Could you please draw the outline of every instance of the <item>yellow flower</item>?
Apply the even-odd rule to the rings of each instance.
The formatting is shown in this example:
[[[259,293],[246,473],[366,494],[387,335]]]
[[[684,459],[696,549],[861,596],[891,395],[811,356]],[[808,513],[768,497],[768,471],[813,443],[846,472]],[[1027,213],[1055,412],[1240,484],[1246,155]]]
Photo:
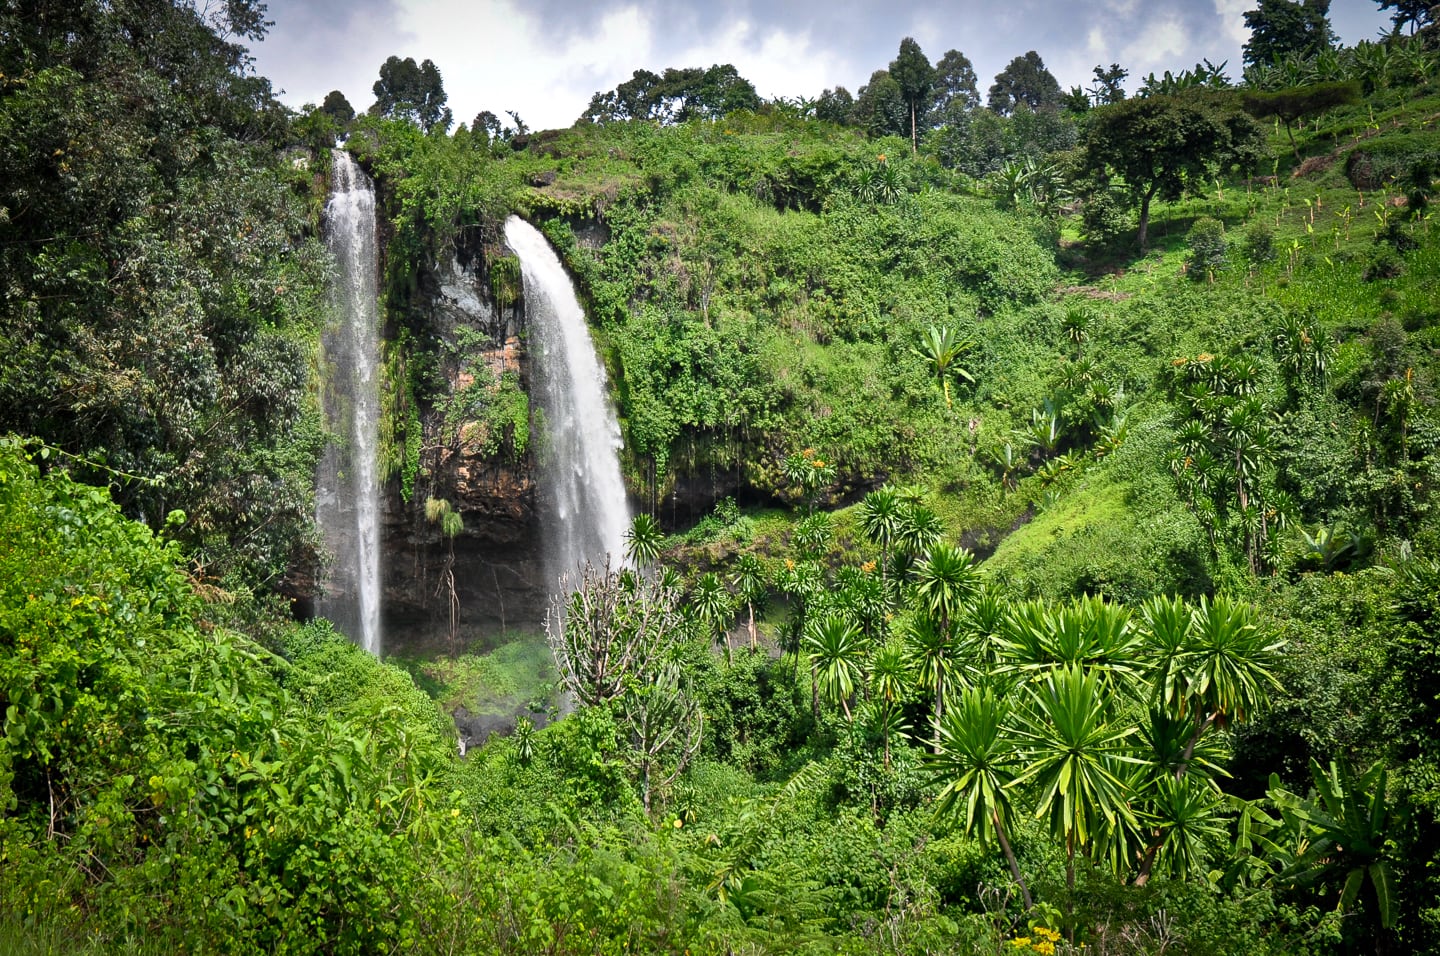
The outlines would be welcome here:
[[[1196,356],[1196,361],[1200,363],[1208,363],[1212,361],[1214,357],[1211,353],[1201,353]]]
[[[677,817],[672,824],[675,829],[681,829],[683,824],[681,819]]]

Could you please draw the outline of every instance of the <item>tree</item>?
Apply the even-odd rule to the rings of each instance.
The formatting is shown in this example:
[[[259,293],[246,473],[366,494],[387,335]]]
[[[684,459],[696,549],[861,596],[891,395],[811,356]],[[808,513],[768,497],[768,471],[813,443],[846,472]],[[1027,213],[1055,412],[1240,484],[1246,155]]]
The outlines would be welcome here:
[[[1093,68],[1095,82],[1088,91],[1090,98],[1096,106],[1109,105],[1123,101],[1126,97],[1123,84],[1128,75],[1128,71],[1113,62],[1107,70],[1098,65]]]
[[[724,642],[727,662],[731,656],[727,625],[733,614],[733,608],[730,595],[725,589],[717,573],[707,572],[699,578],[691,597],[690,606],[708,641],[719,633]]]
[[[825,89],[815,102],[815,114],[817,119],[837,125],[844,125],[850,122],[855,100],[851,93],[843,86]]]
[[[641,678],[629,682],[620,703],[620,711],[630,737],[630,747],[625,758],[640,781],[642,805],[648,814],[651,810],[654,789],[668,787],[678,779],[700,748],[703,731],[703,716],[687,686],[680,668],[673,662],[665,662]]]
[[[444,131],[449,129],[453,116],[445,105],[447,100],[440,72],[432,60],[426,59],[417,65],[413,58],[408,57],[403,60],[393,54],[381,66],[378,79],[372,88],[376,101],[371,110],[376,114],[414,122],[426,133],[437,127]]]
[[[1126,739],[1136,731],[1132,725],[1111,723],[1107,689],[1094,672],[1073,664],[1050,672],[1039,685],[1026,685],[1027,707],[1020,715],[1017,737],[1024,754],[1025,770],[1014,779],[1014,786],[1033,780],[1039,794],[1035,816],[1049,818],[1051,832],[1065,844],[1067,885],[1073,886],[1075,853],[1123,822],[1135,824],[1121,767],[1134,759],[1127,754]]]
[[[1361,96],[1360,85],[1353,80],[1321,83],[1270,92],[1246,89],[1242,94],[1243,109],[1258,120],[1277,117],[1283,122],[1295,157],[1299,159],[1298,147],[1293,136],[1293,124],[1303,119],[1321,114],[1333,108],[1358,102]]]
[[[847,719],[852,719],[849,702],[863,682],[865,645],[860,631],[841,615],[828,614],[807,631],[805,645],[818,692],[828,700],[841,706]]]
[[[1194,222],[1187,236],[1187,244],[1190,250],[1190,256],[1187,263],[1190,277],[1197,281],[1203,278],[1213,284],[1215,274],[1226,264],[1228,249],[1223,223],[1212,217],[1205,216],[1198,219]]]
[[[936,98],[933,110],[942,117],[942,123],[954,112],[975,109],[980,103],[976,75],[971,61],[960,51],[951,49],[935,65],[935,86]]]
[[[947,677],[956,635],[956,624],[963,605],[979,592],[982,576],[969,551],[938,541],[930,547],[926,556],[915,568],[915,598],[926,625],[918,629],[916,646],[921,652],[917,659],[927,684],[935,691],[933,718],[938,723],[943,716]]]
[[[325,97],[320,107],[320,111],[331,118],[342,128],[348,126],[355,116],[355,111],[345,96],[338,90],[332,90]]]
[[[660,75],[644,69],[634,71],[631,78],[607,93],[595,93],[580,120],[603,123],[633,120],[649,120],[667,124],[682,123],[694,120],[713,120],[739,109],[757,110],[761,103],[753,84],[739,75],[732,64],[717,64],[707,68],[668,68]]]
[[[936,72],[914,39],[906,36],[901,42],[897,58],[889,64],[889,74],[897,83],[909,112],[909,124],[912,143],[912,155],[918,153],[918,135],[917,131],[919,120],[929,111],[936,80]]]
[[[888,573],[892,560],[892,552],[900,532],[903,519],[903,505],[895,489],[888,484],[866,494],[860,506],[860,523],[862,532],[881,549],[880,565],[882,589],[889,597]]]
[[[884,70],[878,70],[872,74],[868,83],[860,88],[852,113],[853,121],[870,135],[878,137],[888,135],[904,136],[909,128],[908,109],[903,90],[897,80]]]
[[[1045,66],[1042,59],[1037,52],[1032,50],[1021,56],[1017,56],[995,77],[995,81],[989,89],[987,102],[988,108],[1000,115],[1008,115],[1023,103],[1034,110],[1057,106],[1062,98],[1062,91],[1058,82]]]
[[[264,35],[261,3],[57,2],[0,4],[0,271],[7,288],[0,305],[0,430],[40,436],[65,452],[76,477],[107,486],[125,512],[158,528],[173,509],[189,517],[174,533],[195,558],[197,581],[233,574],[236,586],[262,586],[303,562],[314,520],[314,475],[319,449],[305,356],[312,353],[325,301],[322,257],[284,150],[301,130],[272,95],[268,82],[247,70],[247,54],[234,38]],[[329,129],[316,145],[332,145],[335,133]]]
[[[1328,18],[1330,0],[1259,0],[1257,9],[1243,13],[1245,25],[1251,32],[1251,39],[1243,46],[1243,60],[1248,65],[1269,64],[1291,54],[1304,58],[1313,56],[1334,46],[1336,39]]]
[[[1013,880],[1019,885],[1027,912],[1034,904],[1009,840],[1008,831],[1013,812],[1008,790],[1017,779],[1022,762],[1010,726],[1012,715],[1006,699],[997,699],[990,689],[971,688],[964,693],[939,726],[936,751],[930,761],[930,770],[945,782],[935,802],[935,815],[960,819],[966,837],[978,832],[983,843],[992,829],[1005,857]]]
[[[637,577],[632,573],[598,569],[587,563],[572,591],[568,575],[562,579],[547,616],[546,631],[560,682],[580,705],[592,706],[616,699],[624,692],[628,682],[652,675],[683,631],[678,592],[665,582]]]
[[[764,567],[754,554],[748,553],[741,555],[737,561],[730,585],[736,590],[738,599],[745,604],[747,612],[747,630],[752,650],[757,647],[757,632],[755,620],[755,611],[757,606],[762,606],[768,596],[768,580]]]
[[[1434,7],[1433,0],[1376,0],[1381,10],[1393,9],[1392,19],[1395,29],[1399,31],[1408,24],[1412,35],[1423,30],[1434,21],[1433,15]]]
[[[643,571],[654,563],[659,557],[664,541],[664,535],[658,523],[650,514],[642,512],[635,515],[631,522],[631,526],[625,533],[625,558]]]
[[[1215,102],[1193,97],[1154,96],[1127,100],[1094,111],[1085,139],[1087,165],[1102,178],[1118,173],[1140,209],[1137,242],[1141,250],[1146,250],[1151,203],[1156,198],[1173,201],[1202,186],[1214,170],[1253,164],[1263,148],[1264,132],[1249,116]]]
[[[493,142],[501,137],[503,127],[497,116],[489,110],[484,110],[476,114],[471,126],[472,135],[479,135],[483,134],[487,142]]]

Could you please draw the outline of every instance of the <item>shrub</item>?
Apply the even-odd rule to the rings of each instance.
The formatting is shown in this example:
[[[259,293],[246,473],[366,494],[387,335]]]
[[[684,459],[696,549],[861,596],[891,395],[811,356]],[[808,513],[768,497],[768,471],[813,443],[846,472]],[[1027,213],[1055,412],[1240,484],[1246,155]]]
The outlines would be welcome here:
[[[1256,265],[1272,261],[1275,257],[1274,242],[1274,235],[1272,229],[1264,222],[1256,221],[1246,230],[1242,247],[1244,255],[1249,262]]]
[[[1190,255],[1188,262],[1190,278],[1198,281],[1202,276],[1213,283],[1215,273],[1224,267],[1228,250],[1223,223],[1211,217],[1203,217],[1195,221],[1190,230],[1187,239]]]

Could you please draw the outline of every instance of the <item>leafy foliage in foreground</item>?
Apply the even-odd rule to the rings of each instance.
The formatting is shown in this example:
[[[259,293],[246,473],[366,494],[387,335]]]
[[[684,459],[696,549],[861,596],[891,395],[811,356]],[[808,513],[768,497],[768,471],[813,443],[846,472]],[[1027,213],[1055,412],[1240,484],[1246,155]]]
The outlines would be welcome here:
[[[263,4],[79,3],[8,5],[0,15],[0,268],[6,279],[0,303],[0,426],[45,439],[78,459],[75,467],[98,483],[109,483],[128,513],[158,526],[177,507],[188,515],[180,534],[195,561],[217,579],[234,572],[237,585],[271,582],[305,551],[313,507],[311,484],[322,435],[307,393],[309,367],[324,305],[325,263],[312,231],[308,158],[282,154],[290,140],[289,119],[263,79],[246,72],[246,51],[233,40],[263,35]]]

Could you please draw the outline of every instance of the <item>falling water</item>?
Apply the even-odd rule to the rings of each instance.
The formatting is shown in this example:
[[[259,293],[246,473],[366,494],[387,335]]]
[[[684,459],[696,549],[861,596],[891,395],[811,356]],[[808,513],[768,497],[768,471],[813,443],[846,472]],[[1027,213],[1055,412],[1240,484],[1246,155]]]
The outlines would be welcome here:
[[[619,567],[630,517],[619,465],[620,429],[606,390],[606,377],[591,341],[585,319],[568,276],[551,246],[535,228],[513,215],[505,223],[506,240],[521,262],[530,344],[534,356],[536,386],[532,394],[543,415],[541,490],[548,507],[542,512],[551,581],[588,561],[602,566],[608,557]]]
[[[322,338],[322,405],[327,427],[334,437],[324,452],[317,481],[317,521],[334,559],[318,610],[372,654],[380,654],[379,488],[377,461],[379,399],[377,373],[379,346],[376,276],[377,268],[373,185],[344,149],[334,149],[332,192],[325,210],[326,243],[338,266],[333,289],[334,315]]]

